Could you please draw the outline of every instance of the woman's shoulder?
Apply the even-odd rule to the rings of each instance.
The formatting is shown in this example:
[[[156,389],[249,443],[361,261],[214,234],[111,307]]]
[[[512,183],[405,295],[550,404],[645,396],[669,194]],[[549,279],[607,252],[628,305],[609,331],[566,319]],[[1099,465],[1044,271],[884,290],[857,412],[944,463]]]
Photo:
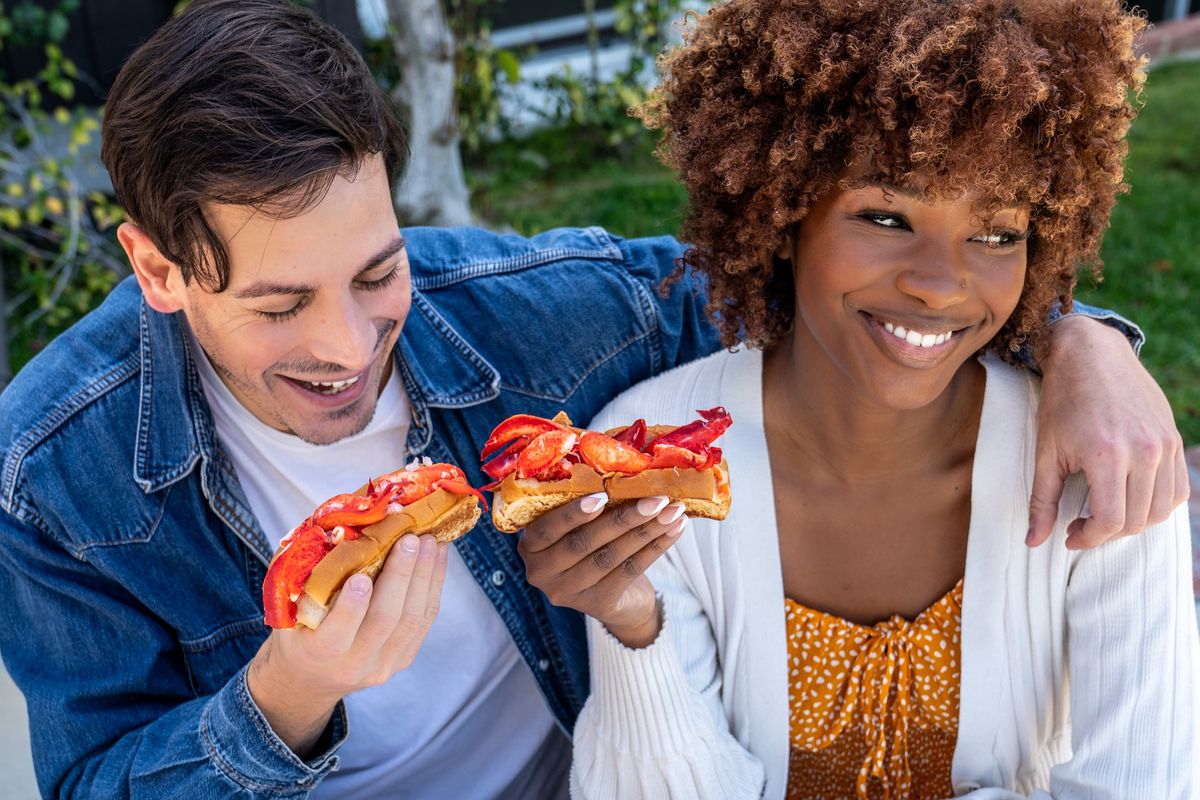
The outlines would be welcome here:
[[[633,386],[609,402],[592,421],[589,427],[600,430],[628,423],[635,419],[644,418],[648,424],[681,424],[694,418],[696,410],[726,403],[727,389],[731,382],[744,383],[737,377],[744,373],[751,379],[761,374],[761,352],[754,350],[739,349],[735,351],[723,350],[679,366]]]

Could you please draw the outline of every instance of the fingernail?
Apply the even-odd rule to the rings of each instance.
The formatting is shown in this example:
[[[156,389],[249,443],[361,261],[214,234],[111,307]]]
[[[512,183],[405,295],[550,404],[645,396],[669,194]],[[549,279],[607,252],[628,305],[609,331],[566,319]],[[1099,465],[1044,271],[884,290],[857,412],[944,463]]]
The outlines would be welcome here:
[[[400,543],[401,550],[407,554],[413,554],[418,551],[420,544],[419,540],[415,535],[407,534],[401,538]]]
[[[585,513],[591,514],[602,508],[608,502],[608,496],[602,492],[590,495],[583,498],[580,503],[581,510]]]
[[[681,535],[686,525],[687,520],[685,519],[680,519],[670,528],[665,533],[665,535],[671,538],[676,538]]]
[[[677,520],[684,512],[685,508],[682,503],[671,503],[658,515],[657,520],[660,524],[669,524]]]
[[[347,583],[347,587],[352,594],[360,597],[368,594],[371,587],[371,582],[370,578],[360,572],[351,577]]]
[[[431,535],[424,535],[420,537],[420,551],[423,556],[431,556],[435,554],[438,543],[435,537]]]
[[[1027,531],[1025,539],[1025,545],[1031,545],[1034,539],[1035,532],[1032,526],[1030,526]]]
[[[637,503],[637,509],[640,514],[645,517],[649,517],[657,515],[669,503],[668,498],[664,497],[649,497],[640,499]]]

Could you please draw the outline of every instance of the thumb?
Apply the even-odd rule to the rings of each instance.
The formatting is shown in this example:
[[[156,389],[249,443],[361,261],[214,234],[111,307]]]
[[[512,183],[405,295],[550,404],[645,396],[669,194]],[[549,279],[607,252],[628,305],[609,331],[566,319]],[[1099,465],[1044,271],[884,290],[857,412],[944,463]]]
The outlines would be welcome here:
[[[1058,504],[1064,489],[1066,475],[1059,466],[1056,459],[1039,452],[1036,461],[1030,502],[1029,526],[1025,543],[1030,547],[1037,547],[1049,538],[1058,514]]]

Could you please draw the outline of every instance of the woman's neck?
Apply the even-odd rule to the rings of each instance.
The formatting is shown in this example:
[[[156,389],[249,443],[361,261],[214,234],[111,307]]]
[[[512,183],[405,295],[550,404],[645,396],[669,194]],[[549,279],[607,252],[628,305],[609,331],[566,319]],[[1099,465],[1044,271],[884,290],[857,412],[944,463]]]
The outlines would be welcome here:
[[[848,485],[885,482],[907,475],[926,475],[958,462],[965,447],[973,449],[982,403],[985,370],[975,359],[969,359],[958,371],[944,392],[928,405],[914,409],[888,408],[870,400],[809,340],[807,347],[792,333],[764,354],[764,399],[767,434],[775,454],[788,453],[801,472]]]

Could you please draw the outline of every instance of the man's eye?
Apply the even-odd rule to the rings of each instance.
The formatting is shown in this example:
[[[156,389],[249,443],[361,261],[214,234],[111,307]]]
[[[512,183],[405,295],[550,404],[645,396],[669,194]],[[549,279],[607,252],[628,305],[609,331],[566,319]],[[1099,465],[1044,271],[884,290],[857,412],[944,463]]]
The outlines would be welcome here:
[[[384,289],[393,283],[399,276],[399,264],[385,275],[375,280],[358,281],[359,288],[368,291],[376,291]]]
[[[276,322],[280,322],[285,321],[294,317],[305,307],[307,301],[301,300],[289,309],[282,311],[274,311],[254,310],[255,314],[269,321]]]

